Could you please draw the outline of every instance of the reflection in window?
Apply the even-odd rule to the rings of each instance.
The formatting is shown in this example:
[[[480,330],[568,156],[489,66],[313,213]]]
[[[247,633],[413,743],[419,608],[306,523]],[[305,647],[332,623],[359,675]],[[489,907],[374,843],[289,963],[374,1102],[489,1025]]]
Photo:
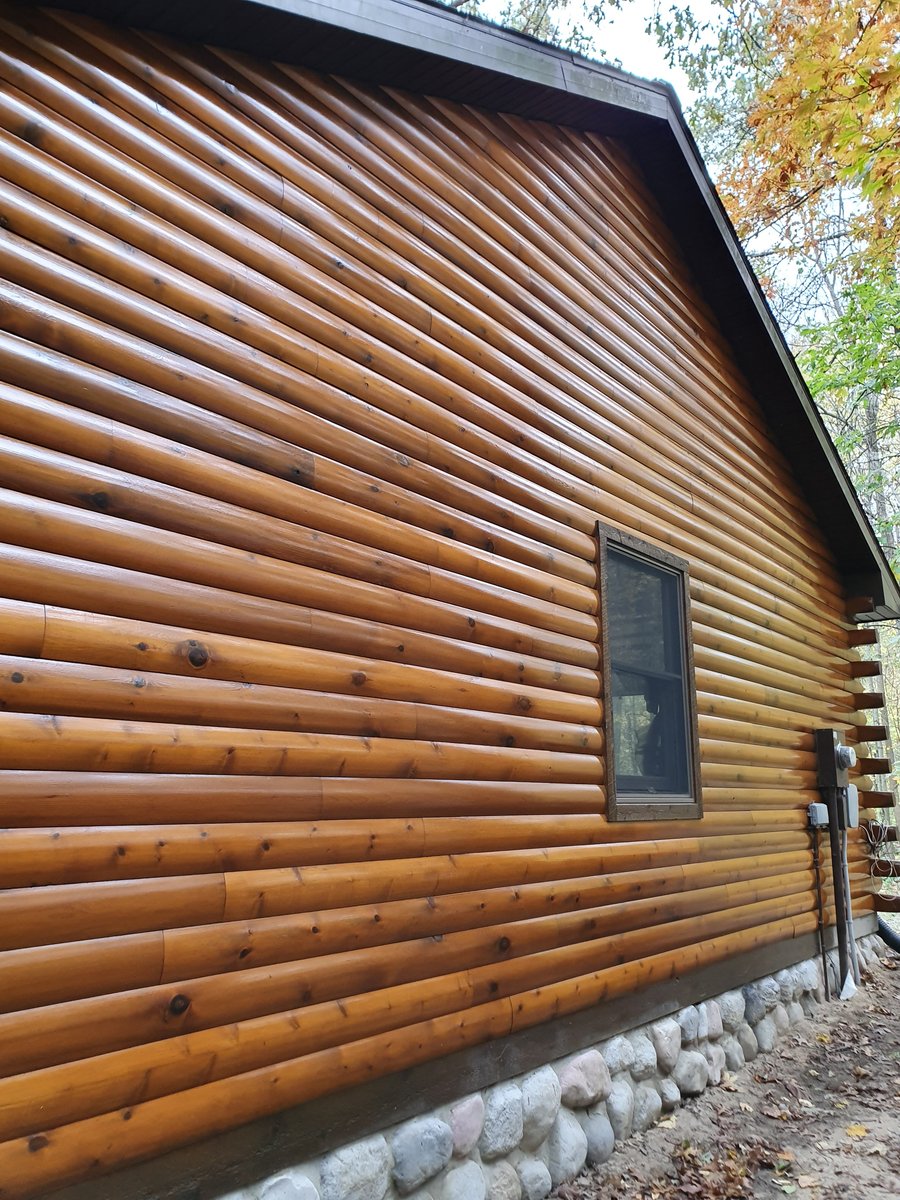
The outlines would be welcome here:
[[[686,571],[679,561],[647,547],[648,553],[606,539],[603,582],[608,662],[607,725],[614,766],[614,791],[618,800],[684,802],[698,799],[693,776],[691,695],[686,648]]]

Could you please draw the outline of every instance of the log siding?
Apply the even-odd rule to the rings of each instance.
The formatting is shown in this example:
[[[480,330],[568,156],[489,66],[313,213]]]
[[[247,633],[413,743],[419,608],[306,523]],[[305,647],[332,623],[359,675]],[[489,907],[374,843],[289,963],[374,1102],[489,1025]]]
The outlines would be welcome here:
[[[817,929],[806,807],[816,792],[812,727],[831,724],[864,743],[863,687],[842,584],[821,531],[623,142],[609,137],[467,107],[4,3],[0,15],[0,777],[4,821],[0,902],[0,1198],[25,1197],[115,1168],[357,1083]],[[607,823],[596,542],[598,519],[689,561],[704,818]],[[872,910],[863,846],[853,844],[856,911]]]

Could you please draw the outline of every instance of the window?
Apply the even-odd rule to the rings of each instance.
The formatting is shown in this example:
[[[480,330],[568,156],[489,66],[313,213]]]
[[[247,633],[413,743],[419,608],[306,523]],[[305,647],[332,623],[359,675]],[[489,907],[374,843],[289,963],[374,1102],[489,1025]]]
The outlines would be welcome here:
[[[692,818],[702,816],[694,681],[691,649],[687,562],[619,531],[598,526],[606,761],[607,812],[610,820],[644,820],[654,818]]]

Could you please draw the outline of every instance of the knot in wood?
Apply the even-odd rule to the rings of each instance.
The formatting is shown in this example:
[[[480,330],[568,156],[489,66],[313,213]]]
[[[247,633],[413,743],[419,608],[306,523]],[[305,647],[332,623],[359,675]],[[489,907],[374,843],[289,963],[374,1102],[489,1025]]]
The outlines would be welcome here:
[[[200,643],[194,642],[189,642],[190,648],[187,657],[190,664],[194,667],[199,669],[205,666],[209,661],[209,655],[206,649]]]

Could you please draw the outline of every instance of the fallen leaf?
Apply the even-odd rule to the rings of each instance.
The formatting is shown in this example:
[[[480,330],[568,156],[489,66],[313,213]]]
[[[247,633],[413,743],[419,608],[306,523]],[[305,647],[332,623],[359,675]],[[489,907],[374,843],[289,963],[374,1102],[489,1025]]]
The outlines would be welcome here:
[[[820,1186],[820,1181],[815,1176],[809,1175],[800,1175],[797,1179],[797,1183],[800,1188],[808,1189]]]
[[[822,1044],[826,1045],[831,1043],[831,1037],[828,1033],[820,1032],[815,1035],[816,1041]]]
[[[861,1139],[866,1137],[869,1131],[866,1126],[859,1123],[855,1123],[847,1127],[845,1131],[848,1136],[855,1139]]]
[[[665,1128],[670,1128],[676,1126],[676,1118],[673,1116],[669,1116],[659,1121],[659,1126]]]
[[[751,1113],[754,1111],[753,1106],[748,1103],[744,1102],[740,1102],[739,1108],[744,1112]]]

